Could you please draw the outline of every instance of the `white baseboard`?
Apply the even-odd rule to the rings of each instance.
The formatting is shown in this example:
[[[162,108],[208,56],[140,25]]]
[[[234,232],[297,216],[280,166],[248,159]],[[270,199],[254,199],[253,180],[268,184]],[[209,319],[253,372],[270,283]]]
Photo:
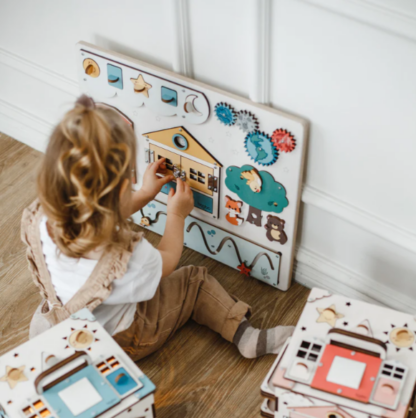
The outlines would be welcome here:
[[[48,139],[54,125],[22,109],[12,105],[0,99],[0,132],[4,133],[17,140],[39,151],[45,152]]]
[[[339,294],[375,304],[386,306],[396,310],[412,314],[416,314],[415,299],[395,290],[369,277],[365,277],[334,262],[321,255],[303,247],[299,247],[297,251],[294,267],[294,280],[299,283],[309,288],[316,287],[326,289],[332,293]]]

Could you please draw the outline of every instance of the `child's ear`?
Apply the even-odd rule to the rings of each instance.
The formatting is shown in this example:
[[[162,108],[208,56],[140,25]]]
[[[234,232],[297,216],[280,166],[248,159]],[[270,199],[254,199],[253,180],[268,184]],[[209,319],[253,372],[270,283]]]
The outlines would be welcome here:
[[[125,178],[122,183],[120,190],[119,198],[121,199],[124,194],[128,188],[129,186],[130,180],[127,178]]]

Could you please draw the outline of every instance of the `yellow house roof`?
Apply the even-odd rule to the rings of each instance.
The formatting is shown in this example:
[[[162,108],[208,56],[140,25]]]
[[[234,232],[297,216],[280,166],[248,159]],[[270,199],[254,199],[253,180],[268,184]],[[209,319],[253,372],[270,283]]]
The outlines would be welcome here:
[[[169,147],[174,151],[180,150],[183,153],[187,154],[191,157],[194,157],[207,162],[211,164],[216,164],[222,168],[222,164],[215,158],[183,127],[175,127],[173,128],[165,129],[163,130],[145,133],[143,135],[154,141]],[[174,141],[175,135],[181,135],[186,139],[188,143],[186,149],[177,146]]]

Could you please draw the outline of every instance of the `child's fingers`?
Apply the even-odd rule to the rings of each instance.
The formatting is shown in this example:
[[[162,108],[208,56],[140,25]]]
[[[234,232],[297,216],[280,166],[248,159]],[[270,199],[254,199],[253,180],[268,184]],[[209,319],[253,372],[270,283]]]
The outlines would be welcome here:
[[[176,191],[179,193],[183,193],[184,191],[184,187],[185,183],[179,178],[177,178],[177,186]]]
[[[189,184],[188,183],[184,183],[184,189],[185,193],[189,194],[187,195],[192,195],[192,191]]]
[[[170,175],[162,177],[159,181],[161,185],[162,186],[170,182],[174,179],[174,176],[173,175]]]
[[[188,194],[190,191],[190,187],[188,183],[184,182],[184,192]]]
[[[174,187],[170,188],[168,195],[168,198],[170,198],[174,196],[175,192],[174,188],[172,188]]]
[[[166,159],[164,158],[162,158],[158,160],[155,162],[151,164],[153,164],[152,171],[154,171],[156,173],[159,168],[160,168],[162,164],[164,164]]]

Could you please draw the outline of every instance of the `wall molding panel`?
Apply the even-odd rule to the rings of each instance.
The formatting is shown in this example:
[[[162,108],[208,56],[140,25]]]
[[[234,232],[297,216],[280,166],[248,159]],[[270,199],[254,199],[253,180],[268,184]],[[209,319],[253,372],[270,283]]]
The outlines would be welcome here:
[[[416,235],[409,230],[403,229],[379,217],[374,213],[369,212],[328,194],[312,186],[305,185],[303,190],[302,197],[303,202],[321,209],[358,227],[384,239],[409,251],[416,253]]]
[[[294,265],[294,280],[308,288],[317,287],[326,289],[333,293],[337,293],[374,304],[383,305],[405,312],[415,314],[416,310],[413,297],[407,295],[397,291],[369,277],[365,277],[334,262],[302,246],[298,248]]]
[[[167,0],[166,3],[167,19],[170,23],[172,31],[172,46],[173,50],[172,59],[172,67],[173,71],[188,77],[193,77],[190,39],[187,0]]]
[[[248,71],[249,89],[249,98],[255,102],[265,104],[269,104],[270,75],[270,53],[271,31],[271,0],[250,0],[249,14],[252,20],[248,26],[250,29],[250,37],[251,41],[250,50],[250,70]]]
[[[317,207],[331,214],[378,236],[409,251],[416,253],[416,235],[376,216],[377,215],[343,201],[320,190],[310,185],[305,185],[302,195],[302,202]],[[6,102],[0,99],[0,113],[29,129],[38,132],[33,138],[20,135],[19,130],[12,130],[5,119],[0,124],[0,130],[36,149],[43,150],[53,125],[50,121],[41,120],[35,115],[21,108]],[[0,48],[0,64],[5,64],[29,76],[37,79],[51,87],[58,89],[75,97],[79,94],[78,83],[61,76],[44,67],[10,53]],[[43,139],[39,138],[39,134],[44,135]]]
[[[78,82],[63,76],[31,61],[0,48],[0,63],[8,66],[31,77],[35,78],[51,86],[63,91],[75,97],[79,96],[79,89]]]
[[[367,277],[326,257],[324,253],[317,253],[301,245],[297,250],[293,272],[294,280],[309,287],[319,287],[354,298],[385,305],[403,311],[415,313],[414,299],[404,292],[395,291],[393,277],[391,287],[381,284],[376,277]],[[244,36],[247,41],[247,59],[245,68],[240,68],[246,78],[250,100],[269,105],[270,78],[272,43],[275,33],[272,24],[272,12],[276,11],[271,0],[246,0],[244,14]],[[397,0],[397,5],[389,0],[300,0],[299,5],[310,13],[310,6],[319,8],[324,20],[327,19],[326,12],[346,17],[351,27],[357,27],[353,20],[388,33],[398,35],[396,42],[416,41],[416,9],[405,11],[404,1]],[[416,254],[416,232],[404,229],[362,208],[355,206],[311,185],[303,185],[302,202],[331,214],[342,222],[347,222],[402,249]],[[160,12],[161,21],[155,22],[162,26],[172,51],[172,70],[179,74],[193,78],[192,41],[190,37],[190,0],[164,0],[163,8]],[[0,101],[0,131],[40,151],[44,151],[55,121],[41,119],[24,103],[6,102],[3,97]],[[13,68],[29,80],[42,83],[46,98],[50,92],[57,93],[54,97],[77,97],[79,93],[78,82],[0,47],[0,64]],[[273,50],[288,40],[280,37],[278,45],[273,44]],[[369,32],[367,27],[361,27],[361,33]],[[285,62],[277,62],[277,67],[283,68]],[[93,36],[96,29],[92,27],[89,33]],[[216,18],[214,12],[206,18]],[[349,237],[355,236],[352,227]],[[242,30],[240,21],[236,28]],[[215,19],[212,25],[215,30]],[[7,83],[7,79],[0,82]]]
[[[414,11],[405,12],[386,4],[381,0],[377,1],[371,0],[299,0],[327,10],[343,16],[348,17],[360,22],[400,36],[405,37],[416,42],[416,16]]]

